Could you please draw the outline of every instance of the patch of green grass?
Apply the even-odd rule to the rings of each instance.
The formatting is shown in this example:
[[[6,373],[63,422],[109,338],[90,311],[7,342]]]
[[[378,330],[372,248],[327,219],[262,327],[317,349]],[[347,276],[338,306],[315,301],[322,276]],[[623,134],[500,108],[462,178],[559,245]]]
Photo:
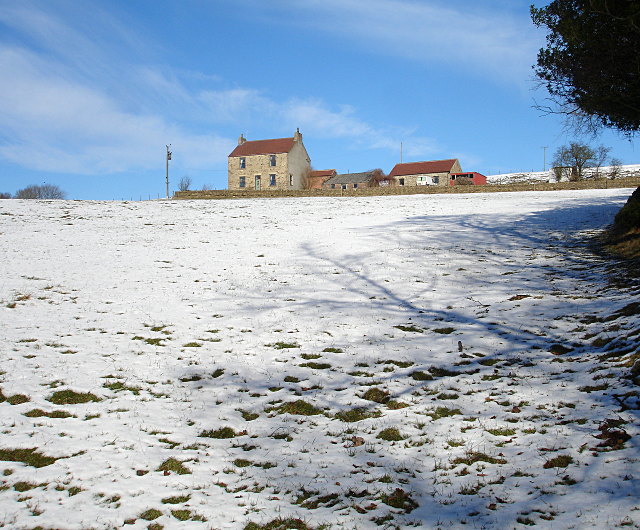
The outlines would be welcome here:
[[[410,406],[409,404],[402,401],[394,400],[392,400],[386,403],[387,407],[389,410],[398,410],[409,407]]]
[[[19,481],[21,482],[16,482],[13,487],[15,491],[22,492],[28,491],[32,489],[36,488],[40,486],[39,484],[32,483],[24,481]]]
[[[30,401],[30,398],[28,396],[21,394],[16,394],[6,398],[6,402],[7,402],[12,405],[17,405],[25,403]]]
[[[543,468],[547,469],[552,468],[565,468],[573,462],[573,458],[568,455],[559,455],[555,457],[548,460],[543,464]]]
[[[278,350],[287,349],[299,348],[300,346],[299,344],[295,343],[279,342],[275,342],[277,343],[268,344],[264,345],[268,347],[273,347],[273,348]]]
[[[236,458],[233,462],[234,466],[242,468],[247,467],[253,465],[253,462],[249,460],[240,458]]]
[[[62,419],[63,418],[73,417],[73,415],[68,412],[64,411],[56,411],[46,412],[40,409],[33,409],[23,414],[23,415],[27,417],[39,417],[58,418]]]
[[[322,410],[303,400],[296,400],[296,401],[284,403],[275,408],[265,409],[268,412],[275,411],[279,414],[287,414],[308,416],[322,414]]]
[[[67,390],[56,391],[46,399],[50,402],[56,404],[79,404],[91,402],[98,402],[102,400],[92,393],[85,393],[77,392],[68,388]]]
[[[284,377],[284,382],[291,383],[297,383],[301,380],[300,379],[294,376],[290,376],[288,375]]]
[[[187,474],[191,474],[191,470],[182,464],[184,463],[174,458],[169,458],[162,463],[157,469],[157,471],[168,471],[176,473],[182,475]]]
[[[389,401],[390,397],[389,392],[377,387],[370,387],[361,397],[366,400],[378,403],[383,404]]]
[[[191,342],[190,342],[183,344],[183,347],[200,347],[202,346],[200,343],[193,341]]]
[[[239,410],[239,411],[243,419],[247,421],[252,421],[258,418],[259,414],[244,410],[240,409]]]
[[[459,399],[459,395],[455,393],[441,393],[436,396],[436,397],[441,400],[454,400]]]
[[[243,530],[314,530],[313,527],[307,525],[303,520],[291,517],[284,519],[279,517],[262,525],[251,522],[246,525]]]
[[[580,387],[577,389],[583,392],[590,393],[596,391],[601,391],[605,390],[610,386],[606,383],[601,383],[603,384],[595,385],[588,385]]]
[[[393,326],[393,327],[402,331],[408,332],[423,333],[424,331],[423,329],[416,326],[412,324],[407,324],[409,325],[399,325]]]
[[[494,464],[504,464],[507,462],[504,458],[494,457],[481,452],[472,451],[468,451],[464,456],[454,458],[451,462],[453,465],[464,464],[470,466],[477,462],[484,462]]]
[[[386,360],[378,361],[379,365],[380,364],[394,365],[400,368],[407,368],[413,365],[415,363],[410,361],[387,360]]]
[[[27,449],[0,449],[0,461],[6,461],[21,462],[27,465],[38,468],[45,467],[54,463],[58,459],[53,457],[47,456],[37,452],[36,448],[31,448]]]
[[[488,430],[486,431],[495,436],[512,436],[516,434],[516,430],[511,428],[494,428],[492,429],[486,429]]]
[[[221,368],[217,368],[211,375],[212,378],[217,378],[223,375],[225,370]]]
[[[450,334],[454,332],[455,330],[455,328],[449,327],[446,327],[442,328],[437,328],[433,330],[434,333],[443,334]]]
[[[206,430],[201,432],[198,436],[201,437],[211,438],[218,439],[227,439],[236,437],[237,435],[233,428],[226,426],[228,427],[223,427],[213,430]]]
[[[439,367],[432,367],[428,369],[429,373],[435,377],[452,377],[457,376],[462,374],[459,372]]]
[[[400,441],[406,438],[405,436],[401,434],[397,427],[390,428],[384,429],[375,437],[379,439],[386,441]]]
[[[331,347],[327,347],[322,350],[323,352],[332,353],[343,353],[343,350],[340,348]]]
[[[153,520],[163,515],[161,511],[156,509],[150,508],[139,514],[139,518],[149,521]]]
[[[457,409],[445,407],[437,407],[436,409],[428,412],[427,413],[434,421],[442,418],[449,417],[462,414],[460,410],[461,409]]]
[[[193,375],[182,377],[179,380],[182,382],[191,382],[200,381],[202,378],[203,377],[197,374],[193,374]]]
[[[478,363],[484,366],[492,366],[500,362],[500,360],[493,358],[495,359],[482,359],[478,361]]]
[[[165,504],[179,504],[184,503],[189,501],[191,497],[190,495],[181,495],[179,496],[175,496],[164,498],[163,498],[161,502]]]
[[[434,379],[432,375],[422,371],[417,370],[410,374],[410,375],[414,380],[419,381],[429,381]]]
[[[420,505],[411,498],[411,495],[400,488],[396,488],[391,494],[384,493],[380,495],[380,501],[391,507],[404,510],[408,514]]]
[[[302,503],[300,507],[312,510],[320,507],[321,506],[328,508],[334,506],[340,502],[340,496],[338,493],[334,493],[321,496],[319,496],[312,500],[308,500]]]
[[[141,387],[132,386],[128,386],[123,383],[119,381],[116,381],[112,383],[107,383],[103,384],[103,387],[111,390],[117,392],[126,390],[131,392],[135,395],[139,395]]]
[[[383,414],[381,412],[375,409],[368,409],[364,407],[357,407],[352,409],[341,411],[335,414],[334,418],[344,422],[348,422],[349,423],[361,421],[370,418],[376,418],[381,416]]]
[[[304,353],[306,354],[301,354],[301,357],[306,360],[314,360],[322,357],[322,355],[318,354],[308,354]]]
[[[303,367],[307,367],[313,369],[319,369],[319,370],[332,368],[331,367],[332,365],[328,363],[308,362],[307,363],[303,363],[298,366]]]

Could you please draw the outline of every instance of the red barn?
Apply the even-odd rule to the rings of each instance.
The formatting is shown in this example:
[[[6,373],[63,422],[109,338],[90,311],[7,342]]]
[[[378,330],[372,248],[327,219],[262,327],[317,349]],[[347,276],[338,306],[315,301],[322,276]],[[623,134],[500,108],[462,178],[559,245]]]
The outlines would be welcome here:
[[[466,172],[462,173],[450,173],[450,185],[462,184],[483,185],[487,185],[487,180],[486,176],[476,172]]]

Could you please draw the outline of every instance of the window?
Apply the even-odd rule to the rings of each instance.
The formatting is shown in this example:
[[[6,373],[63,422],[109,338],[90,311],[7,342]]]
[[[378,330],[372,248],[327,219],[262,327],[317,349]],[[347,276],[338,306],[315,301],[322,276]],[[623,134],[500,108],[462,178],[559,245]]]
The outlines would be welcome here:
[[[240,188],[244,188],[246,185],[246,180],[245,176],[240,176],[239,179],[239,186]]]
[[[439,184],[439,176],[433,176],[432,178],[433,184]]]
[[[289,186],[293,186],[293,176],[294,175],[290,174],[289,179]]]
[[[246,159],[245,157],[241,157],[239,161],[240,166],[238,166],[242,169],[246,168]]]
[[[276,174],[270,174],[270,178],[269,185],[272,186],[276,186]]]
[[[354,189],[357,189],[358,187],[358,183],[354,183],[353,186]]]
[[[336,185],[335,184],[331,184],[330,187],[331,189],[335,189]]]
[[[346,184],[342,184],[341,188],[342,190],[346,190],[347,189],[347,185]]]
[[[270,155],[270,165],[271,167],[275,167],[276,165],[276,155]]]
[[[456,180],[456,175],[451,175],[451,180]]]
[[[404,186],[405,184],[405,180],[404,178],[400,178],[399,180],[399,184],[400,186]]]
[[[260,190],[261,188],[261,176],[259,175],[255,175],[255,188],[256,190]]]

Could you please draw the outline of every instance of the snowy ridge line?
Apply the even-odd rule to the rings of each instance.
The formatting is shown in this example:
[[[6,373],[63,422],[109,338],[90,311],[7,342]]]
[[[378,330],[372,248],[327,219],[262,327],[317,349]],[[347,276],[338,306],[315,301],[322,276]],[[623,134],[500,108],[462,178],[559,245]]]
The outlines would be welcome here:
[[[487,184],[508,184],[538,182],[556,182],[556,178],[552,169],[538,172],[519,172],[491,175],[487,176]],[[618,178],[631,177],[636,177],[640,175],[640,164],[624,165],[619,168]],[[614,168],[611,166],[604,166],[598,169],[596,168],[586,168],[584,171],[585,178],[594,178],[598,173],[602,178],[610,175]],[[563,181],[569,180],[563,177]]]

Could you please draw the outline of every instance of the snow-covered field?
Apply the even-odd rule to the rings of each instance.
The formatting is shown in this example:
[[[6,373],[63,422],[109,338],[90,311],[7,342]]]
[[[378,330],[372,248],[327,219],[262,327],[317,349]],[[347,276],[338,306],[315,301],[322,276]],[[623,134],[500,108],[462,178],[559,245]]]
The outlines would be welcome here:
[[[553,169],[547,171],[533,172],[520,172],[491,175],[486,176],[488,184],[514,184],[525,183],[548,182],[557,182]],[[637,177],[640,173],[640,164],[633,164],[631,165],[624,165],[617,168],[610,166],[604,166],[600,168],[585,168],[584,171],[585,178],[609,178],[612,173],[618,173],[616,178],[633,177]],[[562,180],[567,182],[569,174],[567,174]]]
[[[237,528],[297,517],[313,528],[423,527],[428,528],[591,528],[640,527],[638,388],[628,377],[630,358],[640,350],[639,288],[618,268],[588,252],[584,239],[609,223],[632,189],[559,192],[175,202],[0,201],[0,336],[2,340],[0,375],[0,526],[11,528]]]

